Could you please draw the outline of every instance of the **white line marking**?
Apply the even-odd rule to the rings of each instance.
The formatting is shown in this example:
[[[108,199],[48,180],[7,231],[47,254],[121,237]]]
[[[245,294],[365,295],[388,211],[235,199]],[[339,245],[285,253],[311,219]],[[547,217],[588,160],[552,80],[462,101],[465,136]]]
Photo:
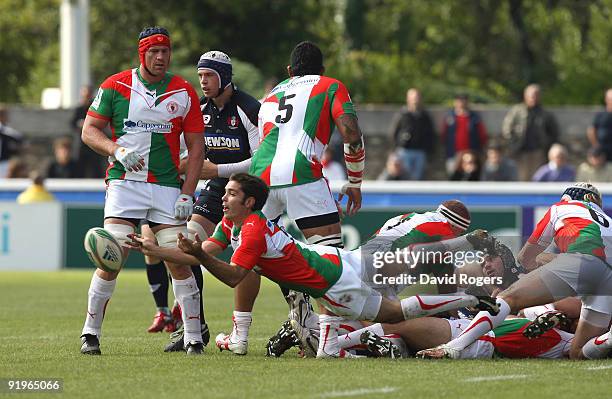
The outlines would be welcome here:
[[[380,388],[376,388],[370,389],[365,388],[353,390],[341,391],[334,391],[324,394],[320,395],[320,397],[325,398],[332,398],[343,397],[364,395],[371,394],[380,394],[391,393],[396,391],[399,389],[396,387],[384,387]]]
[[[470,378],[463,380],[466,382],[484,382],[491,381],[506,380],[517,379],[526,378],[529,376],[527,375],[519,374],[521,375],[510,375],[490,376],[476,377]]]
[[[583,368],[586,370],[601,370],[612,369],[612,365],[603,365],[601,366],[594,366]]]

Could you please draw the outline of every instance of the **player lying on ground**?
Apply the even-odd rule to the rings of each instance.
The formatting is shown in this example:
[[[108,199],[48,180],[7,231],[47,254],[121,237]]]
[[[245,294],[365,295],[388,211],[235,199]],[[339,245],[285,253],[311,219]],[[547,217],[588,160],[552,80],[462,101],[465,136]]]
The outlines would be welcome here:
[[[485,253],[474,251],[476,241],[480,245],[491,245],[491,238],[480,244],[479,232],[474,232],[465,237],[458,237],[466,231],[470,223],[469,211],[460,201],[450,200],[442,203],[436,211],[420,213],[415,212],[394,217],[385,222],[382,227],[359,248],[355,250],[361,254],[361,280],[370,287],[389,299],[397,299],[399,293],[410,284],[410,277],[418,281],[420,276],[428,277],[431,272],[436,279],[439,294],[456,293],[456,284],[446,284],[444,279],[452,275],[452,265],[442,265],[445,255],[458,254],[460,250],[465,254],[470,253],[475,258]],[[294,345],[310,346],[316,353],[319,341],[317,337],[321,334],[318,324],[313,325],[302,317],[304,304],[295,307],[299,310],[292,313],[290,321],[284,323],[279,333],[272,338],[266,355],[278,357]],[[361,328],[360,323],[352,323],[348,320],[343,320],[340,325]],[[307,337],[301,341],[295,341],[293,331],[297,331],[299,337]],[[440,255],[430,257],[425,254]],[[441,296],[440,301],[447,300]],[[308,349],[302,348],[308,353]]]
[[[231,287],[235,287],[252,269],[283,286],[312,295],[327,312],[338,316],[327,314],[321,315],[320,328],[328,333],[319,348],[319,357],[335,357],[339,355],[339,350],[336,331],[340,316],[352,319],[393,322],[429,315],[461,307],[473,306],[491,310],[494,314],[495,309],[489,307],[492,298],[469,295],[446,296],[442,299],[433,297],[435,303],[427,302],[427,297],[392,300],[383,297],[360,279],[361,259],[358,251],[348,251],[326,246],[304,244],[296,241],[274,223],[266,219],[259,211],[266,201],[268,189],[262,179],[243,173],[233,174],[226,188],[226,193],[223,198],[224,216],[212,237],[203,242],[190,240],[181,235],[178,242],[179,248],[161,248],[150,240],[132,234],[132,247],[164,259],[191,264],[198,261],[220,280]],[[231,244],[234,251],[230,264],[213,257]],[[430,306],[422,306],[423,302]]]
[[[598,189],[590,183],[576,183],[565,190],[560,202],[553,205],[538,224],[519,255],[519,261],[529,270],[537,267],[536,260],[539,256],[541,264],[544,251],[553,240],[561,253],[557,255],[547,254],[549,262],[529,273],[498,295],[497,302],[500,307],[500,314],[492,315],[487,312],[479,313],[461,335],[449,342],[436,348],[421,351],[420,356],[431,358],[457,357],[462,350],[492,329],[500,325],[507,315],[520,309],[552,302],[563,297],[579,296],[583,305],[575,336],[570,351],[570,359],[593,359],[606,357],[612,349],[612,341],[609,329],[612,310],[612,269],[610,265],[612,258],[612,219],[601,209],[602,199]],[[555,318],[544,315],[535,322],[554,327]]]
[[[497,356],[520,358],[526,357],[557,358],[567,357],[580,312],[581,302],[576,298],[567,298],[555,303],[521,310],[518,317],[510,316],[500,326],[467,347],[459,354],[459,358],[489,358],[495,352]],[[427,317],[393,324],[376,324],[339,336],[340,344],[343,350],[368,348],[375,356],[397,357],[400,352],[402,356],[445,343],[457,337],[470,323],[470,319],[447,319]],[[498,244],[503,250],[496,250],[503,255],[488,255],[482,266],[484,272],[493,276],[505,275],[510,280],[516,281],[518,269],[513,272],[515,261],[508,248]],[[566,321],[563,325],[563,329],[551,329],[539,335],[533,334],[534,330],[539,332],[537,323],[531,323],[536,317],[554,312],[556,317]]]
[[[411,353],[445,343],[455,338],[463,332],[471,321],[467,319],[450,319],[431,317],[426,317],[393,324],[374,324],[363,329],[339,337],[340,345],[346,350],[353,348],[366,348],[376,356],[397,358],[401,356],[406,357]],[[459,352],[457,359],[468,359],[500,357],[515,358],[538,358],[559,359],[568,357],[571,344],[574,334],[558,328],[553,328],[534,338],[528,338],[524,333],[533,323],[532,319],[511,317],[503,321],[500,325],[477,340]]]
[[[476,277],[486,276],[492,281],[498,281],[499,285],[490,287],[483,285],[466,287],[473,293],[479,290],[484,296],[493,291],[498,291],[516,281],[523,270],[517,265],[509,248],[500,243],[496,242],[486,255],[482,262],[469,265],[469,275]],[[300,346],[306,357],[314,356],[318,347],[319,335],[318,330],[312,329],[300,324],[295,318],[291,323],[291,329],[284,334],[289,337],[296,336],[300,342]],[[356,330],[361,330],[363,326],[358,323],[351,323],[347,320],[340,322],[340,328],[351,333]],[[359,340],[359,334],[343,335],[345,339],[349,337],[348,342],[340,339],[341,347],[345,349]],[[404,286],[400,286],[390,290],[386,286],[382,292],[395,298]],[[460,242],[459,238],[445,241],[433,242],[424,246],[440,247],[442,243],[448,247],[448,242]],[[463,275],[468,267],[464,265],[454,270],[455,276]],[[401,346],[402,342],[398,335],[397,340],[388,338],[393,342]],[[463,309],[462,314],[471,315],[470,309]],[[440,269],[440,265],[433,265],[432,270]],[[376,334],[382,331],[376,328]],[[467,241],[467,236],[462,238]]]

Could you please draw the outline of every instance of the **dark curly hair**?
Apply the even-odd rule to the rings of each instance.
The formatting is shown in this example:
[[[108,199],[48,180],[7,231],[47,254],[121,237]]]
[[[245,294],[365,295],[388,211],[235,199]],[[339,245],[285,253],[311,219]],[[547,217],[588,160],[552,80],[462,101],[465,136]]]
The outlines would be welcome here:
[[[323,56],[319,47],[310,41],[303,41],[296,45],[291,54],[290,60],[291,70],[294,76],[315,75],[320,75],[323,68]]]
[[[258,177],[250,175],[246,173],[235,173],[230,176],[230,180],[239,183],[245,195],[245,200],[250,197],[255,198],[255,203],[252,209],[254,211],[261,210],[263,207],[268,197],[269,189],[266,183]]]

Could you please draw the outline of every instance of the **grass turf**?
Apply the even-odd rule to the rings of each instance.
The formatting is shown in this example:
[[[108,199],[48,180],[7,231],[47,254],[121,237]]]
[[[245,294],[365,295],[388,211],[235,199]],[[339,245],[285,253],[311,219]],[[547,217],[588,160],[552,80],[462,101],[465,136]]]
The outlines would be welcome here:
[[[610,397],[612,361],[579,362],[534,360],[440,361],[369,359],[333,360],[299,359],[295,348],[279,359],[265,357],[265,344],[286,316],[287,310],[277,286],[264,279],[254,312],[248,355],[242,357],[218,351],[212,343],[201,357],[188,357],[181,353],[163,353],[162,349],[168,338],[166,333],[148,334],[146,330],[154,313],[153,301],[149,292],[144,271],[126,271],[120,276],[115,293],[108,307],[101,341],[102,357],[81,356],[79,337],[86,309],[87,292],[92,270],[53,272],[0,272],[0,378],[63,378],[64,386],[60,397],[141,398],[185,398],[189,396],[211,398],[266,398],[407,397],[416,398],[459,397],[482,398],[515,398],[528,397],[547,398]],[[231,329],[232,291],[208,274],[205,284],[205,310],[212,337]],[[27,397],[50,397],[47,392]]]

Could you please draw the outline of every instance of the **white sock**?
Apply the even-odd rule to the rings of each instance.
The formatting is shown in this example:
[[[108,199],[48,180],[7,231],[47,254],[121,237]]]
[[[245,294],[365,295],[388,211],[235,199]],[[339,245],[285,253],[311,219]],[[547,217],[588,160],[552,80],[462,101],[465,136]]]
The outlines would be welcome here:
[[[233,328],[232,332],[230,336],[230,341],[234,342],[241,341],[248,341],[249,328],[252,322],[252,312],[246,312],[234,311],[232,319],[233,321]]]
[[[317,357],[340,357],[340,348],[338,340],[338,330],[339,324],[342,318],[337,316],[323,315],[319,315],[320,339],[317,353]]]
[[[107,304],[113,294],[116,284],[116,280],[108,281],[101,278],[94,271],[88,293],[88,302],[86,320],[81,334],[91,334],[100,337],[101,333],[102,324]]]
[[[496,301],[500,308],[499,312],[496,316],[492,316],[489,312],[483,311],[479,312],[461,334],[446,345],[461,351],[474,342],[479,338],[498,326],[502,323],[510,312],[510,308],[506,301],[501,298],[497,298]]]
[[[384,336],[384,331],[380,323],[377,323],[343,335],[338,336],[339,346],[343,349],[347,349],[360,346],[362,345],[360,339],[361,334],[365,331],[370,331],[374,333],[379,336]]]
[[[479,301],[474,295],[431,295],[421,296],[417,295],[400,300],[404,318],[407,320],[430,315],[446,311],[464,307],[475,306]]]
[[[362,329],[364,326],[362,323],[356,320],[351,320],[345,319],[340,322],[338,331],[339,335],[347,334],[352,332],[358,330]],[[318,325],[318,320],[317,323]]]
[[[193,275],[186,279],[180,280],[172,279],[175,298],[177,299],[182,311],[182,318],[184,325],[184,343],[193,342],[202,342],[199,303],[200,299],[200,295],[196,280]]]
[[[582,351],[583,355],[588,359],[599,359],[606,358],[612,349],[612,332],[608,332],[598,337],[596,337],[590,340],[583,346]]]

